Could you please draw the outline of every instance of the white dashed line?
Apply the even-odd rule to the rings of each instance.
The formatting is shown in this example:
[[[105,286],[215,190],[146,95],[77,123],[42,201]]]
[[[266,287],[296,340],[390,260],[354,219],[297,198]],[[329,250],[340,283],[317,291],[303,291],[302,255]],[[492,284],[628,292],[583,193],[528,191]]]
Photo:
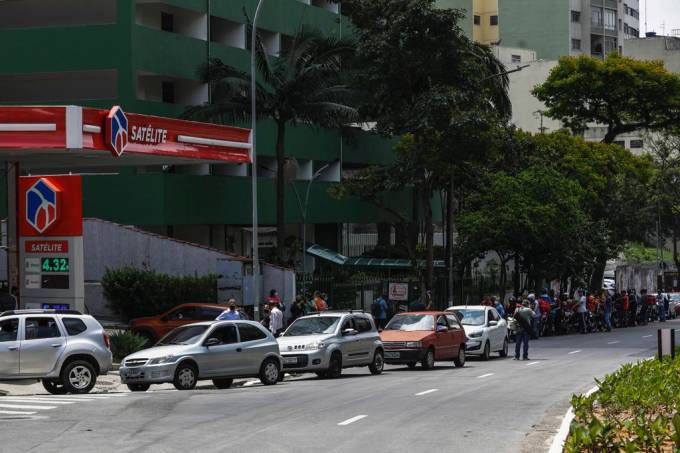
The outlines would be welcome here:
[[[617,344],[621,342],[619,341],[612,341],[607,343],[609,345]]]
[[[64,405],[75,404],[77,401],[72,401],[54,400],[47,398],[21,398],[3,397],[0,401],[0,403],[6,402],[11,403],[47,403],[51,404]]]
[[[367,415],[359,415],[354,417],[353,417],[337,424],[339,426],[346,426],[350,424],[360,420],[367,417]]]
[[[530,363],[529,363],[525,366],[530,366],[535,365],[541,363],[539,362],[532,362]]]
[[[489,373],[485,374],[477,377],[480,378],[485,378],[491,376],[495,375],[493,374],[495,373]]]
[[[415,394],[415,396],[420,396],[435,392],[439,391],[437,390],[439,389],[431,389],[421,392]]]
[[[39,410],[49,410],[54,409],[57,407],[55,406],[42,406],[30,405],[8,404],[0,404],[0,408],[16,409]]]
[[[0,415],[33,415],[37,413],[37,412],[20,411],[16,411],[0,410]]]
[[[581,350],[574,350],[576,351],[572,351],[567,354],[575,354],[581,352]]]
[[[653,336],[654,335],[644,335],[646,336],[642,336],[642,338],[649,338]]]

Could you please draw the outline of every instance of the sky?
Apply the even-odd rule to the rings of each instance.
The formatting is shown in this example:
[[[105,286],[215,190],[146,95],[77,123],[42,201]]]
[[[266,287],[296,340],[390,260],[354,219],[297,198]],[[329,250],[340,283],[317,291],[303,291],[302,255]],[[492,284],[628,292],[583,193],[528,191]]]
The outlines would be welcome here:
[[[655,31],[660,34],[670,35],[672,29],[680,29],[680,0],[640,0],[640,30],[643,37],[646,30],[644,26],[645,20],[644,16],[645,12],[645,3],[648,3],[647,10],[649,16],[647,21],[648,27],[648,31]],[[665,22],[665,33],[663,26]]]

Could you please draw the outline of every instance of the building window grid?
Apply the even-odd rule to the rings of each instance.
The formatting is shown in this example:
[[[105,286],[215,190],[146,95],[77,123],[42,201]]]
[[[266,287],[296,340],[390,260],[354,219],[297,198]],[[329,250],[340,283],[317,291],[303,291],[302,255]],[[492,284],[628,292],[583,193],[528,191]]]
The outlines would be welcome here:
[[[579,39],[572,39],[571,42],[571,46],[572,50],[581,50],[581,40]]]
[[[490,18],[490,25],[493,26],[497,26],[498,24],[498,16],[496,15],[491,15]]]
[[[604,9],[604,28],[608,30],[617,30],[617,14],[616,10]]]
[[[481,25],[481,17],[478,15],[474,15],[474,20],[473,18],[474,25]]]
[[[579,11],[572,10],[571,13],[571,22],[573,23],[577,23],[581,21],[581,12]]]

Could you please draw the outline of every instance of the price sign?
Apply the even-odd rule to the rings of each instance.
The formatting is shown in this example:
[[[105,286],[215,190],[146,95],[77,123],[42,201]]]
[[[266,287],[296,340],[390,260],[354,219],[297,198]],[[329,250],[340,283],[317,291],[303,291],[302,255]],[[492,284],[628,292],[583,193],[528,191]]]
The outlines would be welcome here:
[[[69,273],[69,258],[47,258],[43,257],[41,260],[41,271],[45,273]]]

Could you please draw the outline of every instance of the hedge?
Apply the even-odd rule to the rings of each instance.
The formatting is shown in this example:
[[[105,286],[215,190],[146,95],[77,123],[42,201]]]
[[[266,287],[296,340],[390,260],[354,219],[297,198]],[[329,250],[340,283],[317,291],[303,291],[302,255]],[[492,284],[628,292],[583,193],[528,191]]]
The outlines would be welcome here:
[[[128,267],[115,269],[108,269],[102,279],[103,293],[113,311],[128,320],[139,317],[157,315],[183,303],[194,302],[217,303],[217,276],[213,275],[199,277],[195,276],[185,276],[179,277]]]

